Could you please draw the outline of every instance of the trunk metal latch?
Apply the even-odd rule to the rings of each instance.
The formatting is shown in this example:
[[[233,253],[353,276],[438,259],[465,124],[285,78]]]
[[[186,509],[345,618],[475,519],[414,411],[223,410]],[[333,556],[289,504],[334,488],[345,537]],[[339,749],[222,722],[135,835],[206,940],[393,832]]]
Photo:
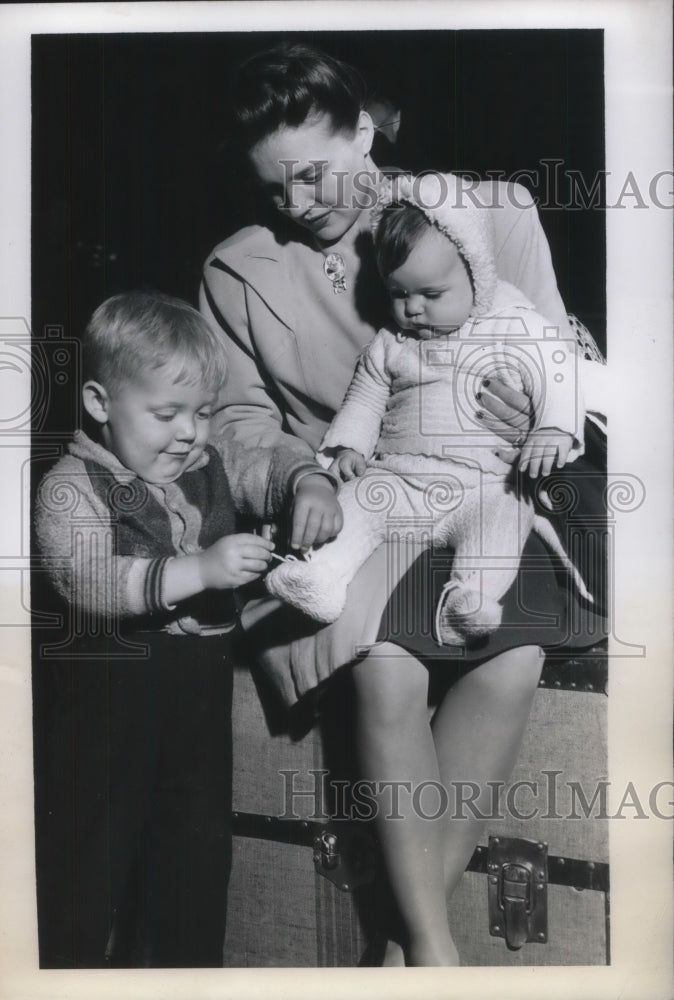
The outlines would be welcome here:
[[[341,890],[349,892],[374,880],[375,872],[375,846],[372,836],[346,823],[323,828],[314,839],[314,863],[316,872],[324,876]]]
[[[548,866],[547,860],[548,848],[547,843],[520,838],[498,837],[490,836],[487,857],[489,918],[490,935],[503,938],[509,950],[517,950],[529,942],[546,943],[548,938],[547,901]]]

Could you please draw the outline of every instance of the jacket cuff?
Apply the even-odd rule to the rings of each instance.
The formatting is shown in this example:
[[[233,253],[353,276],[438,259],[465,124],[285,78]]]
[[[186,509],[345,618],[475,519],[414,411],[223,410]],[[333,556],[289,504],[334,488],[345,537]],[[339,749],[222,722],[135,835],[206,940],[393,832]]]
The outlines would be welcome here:
[[[164,579],[166,567],[171,557],[163,557],[152,561],[148,569],[145,582],[145,603],[149,613],[174,610],[175,605],[169,605],[164,598]]]
[[[295,470],[291,478],[290,489],[292,495],[296,494],[299,484],[301,480],[311,475],[320,475],[328,480],[336,492],[340,485],[340,480],[332,473],[318,465],[314,464],[302,466]]]
[[[331,461],[339,448],[347,448],[357,451],[368,461],[373,455],[380,435],[380,420],[372,421],[372,413],[366,409],[352,405],[344,408],[339,412],[328,429],[320,446],[318,456],[319,461],[325,457]]]

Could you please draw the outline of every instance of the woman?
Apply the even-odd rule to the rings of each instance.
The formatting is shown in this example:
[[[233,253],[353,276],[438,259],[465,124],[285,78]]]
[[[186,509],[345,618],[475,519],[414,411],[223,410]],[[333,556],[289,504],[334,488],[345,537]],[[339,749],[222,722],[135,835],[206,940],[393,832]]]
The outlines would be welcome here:
[[[386,304],[374,264],[368,220],[380,176],[370,154],[375,131],[360,78],[350,68],[302,44],[255,56],[239,72],[233,101],[240,139],[252,172],[292,227],[243,229],[214,250],[205,266],[200,308],[227,342],[230,364],[219,424],[224,433],[255,447],[266,444],[311,457],[341,402],[359,354],[386,317]],[[504,627],[475,650],[453,647],[440,651],[431,638],[432,594],[420,604],[415,589],[421,579],[433,585],[428,556],[404,545],[391,561],[386,545],[374,553],[351,585],[346,610],[335,625],[307,634],[307,624],[282,611],[274,648],[263,651],[262,660],[289,705],[345,664],[351,665],[357,708],[355,723],[362,775],[380,783],[380,818],[387,809],[386,781],[440,781],[450,791],[457,780],[470,780],[482,790],[475,807],[488,813],[491,782],[506,781],[515,762],[542,666],[541,646],[565,644],[572,599],[559,585],[546,552],[532,540],[525,552],[546,565],[521,576],[504,600]],[[446,905],[474,850],[482,825],[474,814],[453,820],[451,807],[433,822],[406,808],[404,824],[378,819],[378,833],[399,918],[388,926],[384,965],[453,965],[459,961],[447,923]],[[543,315],[566,331],[567,322],[544,237],[530,199],[521,188],[481,184],[481,196],[494,205],[498,276],[518,286]],[[442,699],[429,725],[427,709],[429,672],[441,652],[446,675],[448,661],[460,659],[464,667]],[[597,640],[594,617],[585,609],[576,645]],[[301,546],[326,540],[328,527],[318,522],[308,525]],[[504,438],[515,439],[520,432],[483,412],[486,398],[475,403],[482,419],[502,428]],[[395,626],[411,605],[418,609],[411,633]],[[540,628],[541,614],[558,625]]]

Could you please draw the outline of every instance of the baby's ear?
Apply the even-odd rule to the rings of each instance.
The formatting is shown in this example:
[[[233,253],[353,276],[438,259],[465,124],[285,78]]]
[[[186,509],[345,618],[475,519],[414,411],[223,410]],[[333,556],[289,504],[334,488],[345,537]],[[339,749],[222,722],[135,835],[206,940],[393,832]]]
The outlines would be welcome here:
[[[109,398],[107,392],[101,384],[93,380],[89,380],[82,386],[82,399],[84,407],[87,412],[94,420],[100,424],[105,424],[108,420],[108,410]]]

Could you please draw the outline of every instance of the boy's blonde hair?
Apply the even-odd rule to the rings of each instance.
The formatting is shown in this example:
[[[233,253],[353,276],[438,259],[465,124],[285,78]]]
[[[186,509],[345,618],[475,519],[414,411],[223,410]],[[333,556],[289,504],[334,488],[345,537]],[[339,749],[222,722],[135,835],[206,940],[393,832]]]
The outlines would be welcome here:
[[[178,367],[176,382],[195,382],[207,389],[217,393],[226,378],[227,361],[225,348],[203,316],[185,301],[159,292],[149,291],[131,291],[120,293],[104,301],[93,313],[82,339],[84,380],[95,380],[112,393],[144,371],[158,369],[171,362]]]

